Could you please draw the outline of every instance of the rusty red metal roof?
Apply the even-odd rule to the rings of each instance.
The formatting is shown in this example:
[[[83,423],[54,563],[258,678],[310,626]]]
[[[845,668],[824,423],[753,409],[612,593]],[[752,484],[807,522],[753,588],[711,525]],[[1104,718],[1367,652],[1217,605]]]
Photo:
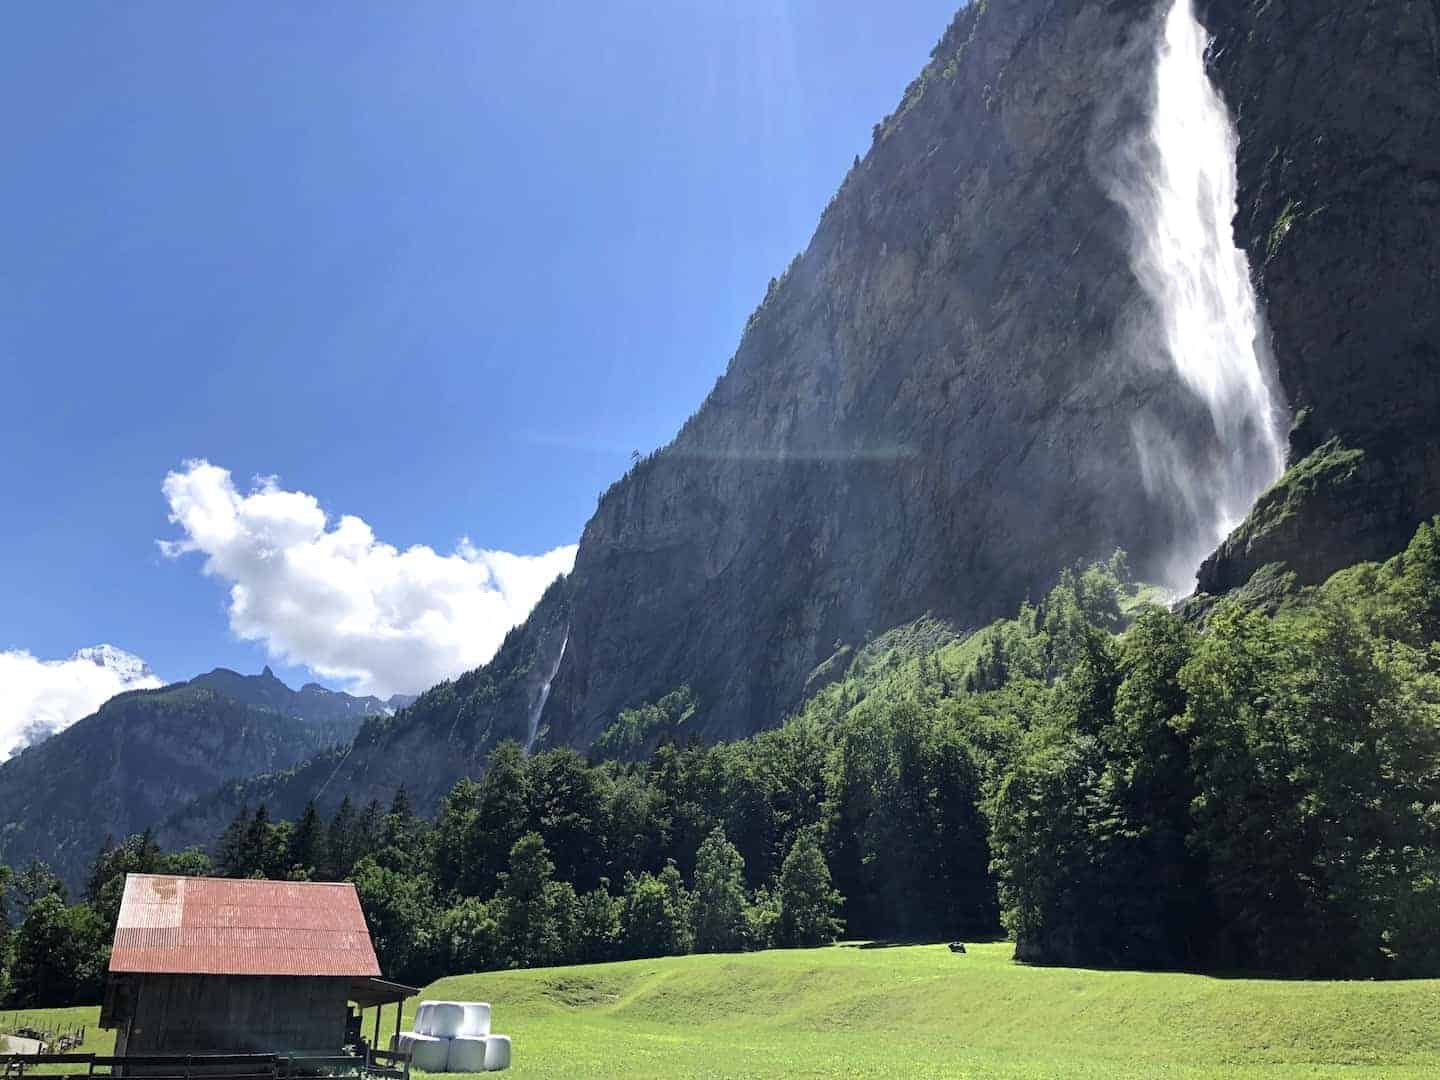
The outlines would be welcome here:
[[[110,959],[110,972],[187,974],[379,977],[380,970],[354,884],[239,880],[128,874]]]

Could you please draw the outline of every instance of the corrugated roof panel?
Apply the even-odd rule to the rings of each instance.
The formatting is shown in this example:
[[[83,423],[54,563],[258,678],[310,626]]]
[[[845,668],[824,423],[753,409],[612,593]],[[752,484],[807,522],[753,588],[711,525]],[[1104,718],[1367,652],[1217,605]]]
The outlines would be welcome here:
[[[381,974],[354,886],[348,883],[306,883],[173,877],[128,874],[110,962],[111,972],[153,973],[375,977]]]

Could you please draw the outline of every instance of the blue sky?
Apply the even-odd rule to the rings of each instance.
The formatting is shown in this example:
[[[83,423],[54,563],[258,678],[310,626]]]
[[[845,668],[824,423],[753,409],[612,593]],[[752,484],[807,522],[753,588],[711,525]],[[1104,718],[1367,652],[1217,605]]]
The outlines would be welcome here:
[[[880,5],[853,0],[561,3],[544,0],[396,3],[136,3],[11,4],[0,37],[0,121],[8,151],[0,179],[0,457],[7,514],[0,535],[0,648],[52,659],[104,640],[142,656],[160,675],[179,679],[220,664],[257,671],[274,642],[237,638],[224,575],[204,576],[205,551],[165,558],[156,540],[187,540],[161,490],[167,474],[198,458],[230,471],[239,499],[257,476],[275,476],[274,492],[308,492],[332,518],[357,514],[383,543],[450,554],[463,536],[480,549],[536,555],[575,541],[600,492],[639,451],[664,444],[715,381],[768,282],[808,240],[821,210],[949,22],[956,0]],[[294,683],[311,677],[293,647],[275,668]]]

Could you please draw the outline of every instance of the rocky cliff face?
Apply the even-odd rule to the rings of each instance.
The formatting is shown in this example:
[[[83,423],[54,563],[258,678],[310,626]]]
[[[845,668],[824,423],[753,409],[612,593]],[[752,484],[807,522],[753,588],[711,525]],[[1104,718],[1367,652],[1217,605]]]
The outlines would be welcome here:
[[[584,532],[573,577],[574,613],[570,648],[547,714],[553,740],[585,746],[618,710],[688,682],[701,700],[706,735],[727,738],[776,723],[795,705],[810,673],[837,650],[929,611],[962,626],[979,625],[1043,589],[1062,565],[1126,547],[1142,573],[1155,570],[1183,526],[1176,504],[1146,492],[1130,426],[1137,411],[1153,412],[1184,441],[1205,433],[1172,373],[1133,355],[1131,329],[1147,312],[1129,261],[1127,223],[1100,180],[1104,161],[1143,117],[1160,7],[1148,2],[1019,0],[973,4],[961,13],[823,217],[815,237],[755,313],[725,377],[673,443],[612,487]]]
[[[540,745],[589,746],[620,711],[689,684],[702,706],[694,727],[709,738],[735,737],[772,724],[868,637],[929,612],[958,627],[978,626],[1044,590],[1063,565],[1126,547],[1140,576],[1156,576],[1190,525],[1182,498],[1147,488],[1132,429],[1138,415],[1172,435],[1177,453],[1203,462],[1218,451],[1203,409],[1168,366],[1136,346],[1155,313],[1131,266],[1129,224],[1102,179],[1147,116],[1163,0],[977,0],[961,12],[822,218],[811,245],[769,289],[724,377],[674,441],[610,488],[585,530],[575,568],[486,668],[435,689],[392,719],[369,725],[349,751],[215,796],[171,824],[178,838],[212,836],[247,799],[293,815],[311,795],[385,798],[402,781],[426,810],[458,776],[478,772],[496,739],[523,738],[548,673],[559,668],[539,726]],[[1203,571],[1204,588],[1225,591],[1275,561],[1312,580],[1343,564],[1397,550],[1437,502],[1437,202],[1440,198],[1440,9],[1433,0],[1376,0],[1348,7],[1319,0],[1204,0],[1199,13],[1217,38],[1211,68],[1240,128],[1238,237],[1258,278],[1286,405],[1296,417],[1290,473]]]
[[[1215,36],[1211,71],[1235,112],[1241,139],[1239,157],[1241,204],[1236,237],[1250,254],[1273,336],[1279,375],[1297,422],[1291,437],[1292,471],[1202,571],[1201,588],[1214,594],[1238,587],[1263,565],[1285,562],[1303,582],[1317,582],[1350,562],[1383,557],[1401,549],[1420,521],[1440,511],[1440,4],[1432,0],[1376,0],[1362,4],[1335,4],[1320,0],[1206,0],[1199,14]]]
[[[1145,77],[1163,3],[1020,0],[966,8],[822,219],[814,240],[758,310],[724,379],[674,443],[611,489],[584,534],[574,576],[574,629],[548,716],[556,740],[587,745],[619,708],[690,682],[707,708],[710,735],[733,736],[775,722],[794,703],[809,673],[838,647],[927,611],[973,626],[1037,591],[1064,563],[1123,545],[1147,574],[1185,526],[1172,502],[1144,493],[1128,425],[1138,412],[1160,417],[1197,454],[1205,431],[1169,374],[1137,362],[1126,335],[1148,315],[1127,262],[1123,224],[1095,179],[1148,102]],[[1226,592],[1268,563],[1285,562],[1306,583],[1356,561],[1392,554],[1440,503],[1440,3],[1422,0],[1336,5],[1321,0],[1209,0],[1200,15],[1216,38],[1210,66],[1240,129],[1238,239],[1255,270],[1292,431],[1293,470],[1202,571],[1201,588]]]
[[[709,738],[738,736],[780,721],[826,658],[928,611],[961,625],[979,625],[1047,587],[1059,566],[1126,546],[1143,561],[1164,551],[1179,524],[1171,509],[1145,493],[1127,419],[1139,406],[1178,400],[1172,375],[1134,361],[1121,341],[1144,301],[1128,262],[1128,222],[1097,179],[1097,160],[1144,116],[1146,54],[1152,50],[1158,9],[1147,0],[1015,0],[971,5],[959,14],[895,113],[876,127],[872,149],[843,182],[807,250],[771,288],[722,380],[669,447],[640,463],[606,493],[584,532],[574,574],[485,669],[436,689],[389,722],[366,730],[337,773],[333,762],[220,795],[171,824],[180,839],[225,823],[241,802],[268,798],[274,812],[296,812],[310,792],[384,798],[402,780],[423,809],[461,774],[478,772],[498,737],[523,738],[528,711],[569,636],[541,725],[541,745],[588,746],[619,711],[690,684],[701,706],[697,730]]]

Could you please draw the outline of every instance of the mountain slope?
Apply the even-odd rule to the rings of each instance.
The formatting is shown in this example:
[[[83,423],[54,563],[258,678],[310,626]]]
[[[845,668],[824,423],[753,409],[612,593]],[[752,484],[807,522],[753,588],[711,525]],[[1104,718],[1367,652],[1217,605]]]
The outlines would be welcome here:
[[[776,722],[830,651],[928,611],[973,626],[1039,589],[1061,565],[1123,545],[1147,579],[1189,527],[1180,498],[1149,495],[1131,435],[1137,415],[1163,422],[1180,456],[1204,460],[1212,433],[1174,378],[1125,348],[1136,321],[1150,317],[1127,259],[1125,225],[1096,178],[1150,106],[1148,74],[1163,3],[1019,0],[967,7],[822,219],[814,240],[757,312],[724,379],[672,444],[611,489],[585,531],[576,564],[570,645],[546,714],[555,740],[586,746],[618,710],[689,682],[707,708],[707,734],[727,737]],[[1331,438],[1364,454],[1363,465],[1313,498],[1293,497],[1289,481],[1260,505],[1295,504],[1248,524],[1205,571],[1207,589],[1236,588],[1255,566],[1283,560],[1314,582],[1341,566],[1394,553],[1440,504],[1440,236],[1440,7],[1413,0],[1336,7],[1319,0],[1212,0],[1201,12],[1218,39],[1211,66],[1240,130],[1238,242],[1249,251],[1273,335],[1282,395],[1297,420],[1291,459],[1321,452]]]
[[[120,837],[150,827],[186,803],[227,780],[290,768],[331,744],[349,742],[361,727],[362,709],[377,701],[328,692],[293,692],[270,673],[247,677],[221,668],[187,683],[117,695],[88,717],[0,765],[0,863],[16,865],[38,856],[74,885],[106,835]]]
[[[1133,362],[1116,331],[1143,303],[1129,260],[1126,221],[1097,178],[1092,159],[1127,133],[1140,113],[1140,88],[1125,77],[1154,35],[1148,3],[1022,2],[967,7],[825,214],[812,242],[754,315],[725,377],[672,444],[609,490],[584,533],[574,573],[575,611],[571,645],[548,712],[556,740],[587,744],[617,711],[688,682],[705,707],[705,734],[732,737],[776,722],[795,705],[809,673],[836,651],[926,612],[973,627],[1043,589],[1060,566],[1126,546],[1149,576],[1183,525],[1179,506],[1148,495],[1127,418],[1137,409],[1180,399],[1170,373]]]
[[[1127,419],[1138,403],[1176,399],[1175,376],[1135,362],[1116,341],[1115,326],[1142,298],[1129,264],[1127,221],[1090,166],[1097,145],[1116,141],[1142,114],[1143,86],[1125,77],[1153,40],[1153,6],[1136,0],[1100,6],[1088,0],[1021,0],[1006,5],[973,4],[956,18],[924,72],[828,208],[813,240],[753,315],[726,376],[670,446],[640,463],[606,493],[583,534],[562,623],[544,602],[521,635],[537,652],[504,648],[482,673],[459,680],[445,693],[471,692],[480,721],[449,722],[423,698],[382,730],[364,733],[338,775],[324,774],[328,798],[342,787],[366,798],[410,775],[432,781],[478,770],[496,737],[518,734],[544,680],[513,678],[517,657],[533,672],[561,663],[544,716],[548,744],[588,745],[618,712],[690,683],[703,707],[695,729],[707,737],[737,736],[778,722],[798,702],[809,675],[833,653],[928,611],[961,625],[979,625],[1048,587],[1058,567],[1126,545],[1143,575],[1184,525],[1181,509],[1147,495]],[[496,716],[492,684],[528,689]],[[440,761],[428,750],[437,736],[453,749]]]
[[[528,717],[541,705],[540,743],[588,747],[620,711],[690,685],[701,707],[690,728],[711,739],[738,736],[775,723],[870,637],[928,613],[957,628],[978,626],[1042,591],[1064,565],[1126,547],[1138,577],[1157,580],[1176,544],[1192,542],[1195,523],[1183,493],[1154,489],[1135,443],[1137,417],[1164,430],[1180,459],[1225,457],[1203,407],[1171,367],[1136,349],[1136,328],[1157,315],[1132,267],[1131,224],[1102,179],[1152,111],[1154,55],[1165,4],[1156,0],[978,0],[962,11],[824,214],[814,237],[753,315],[726,374],[671,444],[638,464],[604,495],[582,538],[574,570],[486,667],[438,688],[388,721],[370,725],[349,751],[211,798],[202,818],[223,824],[240,800],[272,796],[290,814],[310,795],[383,797],[404,781],[427,809],[456,776],[479,771],[496,739],[528,737]],[[1261,566],[1284,562],[1303,580],[1400,549],[1419,521],[1440,510],[1436,416],[1440,304],[1434,207],[1440,195],[1440,8],[1430,0],[1384,0],[1338,8],[1318,0],[1205,0],[1198,11],[1217,40],[1210,66],[1238,124],[1240,193],[1235,239],[1248,251],[1272,334],[1283,402],[1293,416],[1292,470],[1201,573],[1207,591],[1234,589]],[[200,833],[193,813],[176,835]]]
[[[561,655],[569,613],[569,585],[563,577],[549,587],[524,625],[510,631],[490,664],[432,688],[394,715],[369,718],[349,746],[330,749],[300,763],[277,764],[273,769],[231,773],[223,782],[194,793],[190,802],[174,809],[157,830],[160,841],[169,848],[211,843],[242,808],[265,804],[273,816],[296,818],[312,797],[328,813],[346,796],[361,804],[376,798],[386,803],[402,784],[419,812],[430,813],[459,777],[480,775],[492,746],[506,738],[525,744],[530,741],[529,721],[538,719],[537,705]]]

